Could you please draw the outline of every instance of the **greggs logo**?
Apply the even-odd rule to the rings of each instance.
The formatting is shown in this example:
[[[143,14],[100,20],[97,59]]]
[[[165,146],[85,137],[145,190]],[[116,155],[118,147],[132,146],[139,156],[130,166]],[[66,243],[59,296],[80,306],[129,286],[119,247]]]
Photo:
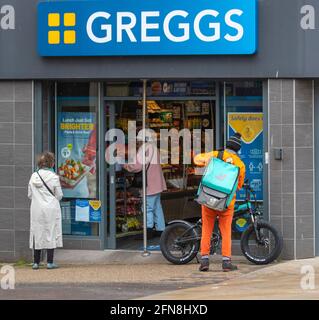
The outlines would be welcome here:
[[[76,31],[73,29],[76,25],[76,13],[66,13],[62,14],[58,13],[48,13],[48,26],[50,29],[48,32],[48,44],[53,45],[61,44],[61,40],[65,44],[76,44]]]
[[[256,52],[257,44],[257,5],[256,0],[229,0],[225,1],[215,0],[168,0],[161,1],[155,0],[140,0],[74,1],[52,1],[40,2],[38,6],[38,51],[41,56],[101,56],[154,55],[179,55],[252,54]]]

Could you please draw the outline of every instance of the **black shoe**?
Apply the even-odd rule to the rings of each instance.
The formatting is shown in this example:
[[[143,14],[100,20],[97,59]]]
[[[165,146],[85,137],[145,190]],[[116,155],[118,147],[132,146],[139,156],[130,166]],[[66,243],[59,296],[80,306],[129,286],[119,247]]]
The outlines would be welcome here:
[[[156,230],[154,231],[153,232],[153,236],[156,237],[161,237],[163,231],[160,231]]]
[[[223,271],[225,272],[234,271],[238,270],[238,267],[237,266],[232,264],[231,260],[223,260],[222,267]]]
[[[207,258],[203,258],[205,259],[201,259],[199,270],[199,271],[203,272],[207,272],[209,269],[209,259]]]
[[[148,240],[153,238],[154,237],[154,233],[153,229],[149,228],[147,228],[147,238]],[[135,240],[143,240],[144,238],[144,234],[143,232],[139,234],[134,237]]]
[[[154,236],[154,232],[152,228],[147,228],[147,239],[152,239]]]

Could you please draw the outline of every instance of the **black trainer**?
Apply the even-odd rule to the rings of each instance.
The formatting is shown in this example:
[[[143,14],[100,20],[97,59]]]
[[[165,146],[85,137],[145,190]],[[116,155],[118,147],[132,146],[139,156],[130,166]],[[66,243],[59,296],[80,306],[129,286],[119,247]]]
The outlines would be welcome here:
[[[154,235],[153,230],[152,228],[147,228],[147,239],[150,240],[148,239],[153,239]],[[143,232],[139,234],[134,237],[135,240],[143,240],[144,238],[144,234]]]
[[[154,237],[154,232],[152,228],[147,228],[147,239],[153,239]]]
[[[225,272],[234,271],[238,270],[238,267],[237,266],[232,264],[231,260],[223,260],[222,267],[223,271]]]
[[[161,236],[163,232],[163,231],[154,230],[153,232],[153,236],[156,237],[161,237]]]
[[[207,272],[209,269],[209,260],[208,258],[204,258],[202,259],[201,260],[199,270],[199,271],[203,272]]]

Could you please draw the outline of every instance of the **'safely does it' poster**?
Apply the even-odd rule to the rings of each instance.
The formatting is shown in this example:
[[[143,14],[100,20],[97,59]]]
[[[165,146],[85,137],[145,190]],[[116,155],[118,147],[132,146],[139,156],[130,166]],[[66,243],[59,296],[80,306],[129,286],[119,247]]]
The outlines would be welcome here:
[[[263,200],[263,113],[230,112],[228,115],[228,138],[237,132],[239,132],[242,136],[242,147],[239,152],[239,156],[245,164],[246,168],[246,179],[249,179],[250,185],[256,193],[257,200]],[[245,192],[243,189],[237,193],[237,200],[245,200]]]

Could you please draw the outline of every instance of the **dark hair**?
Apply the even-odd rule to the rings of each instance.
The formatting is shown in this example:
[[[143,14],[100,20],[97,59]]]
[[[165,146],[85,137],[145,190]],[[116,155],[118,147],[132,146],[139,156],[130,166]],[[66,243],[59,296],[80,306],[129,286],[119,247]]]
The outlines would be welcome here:
[[[37,164],[39,169],[46,168],[52,168],[54,164],[55,160],[55,156],[54,153],[46,151],[39,155],[38,158]]]

